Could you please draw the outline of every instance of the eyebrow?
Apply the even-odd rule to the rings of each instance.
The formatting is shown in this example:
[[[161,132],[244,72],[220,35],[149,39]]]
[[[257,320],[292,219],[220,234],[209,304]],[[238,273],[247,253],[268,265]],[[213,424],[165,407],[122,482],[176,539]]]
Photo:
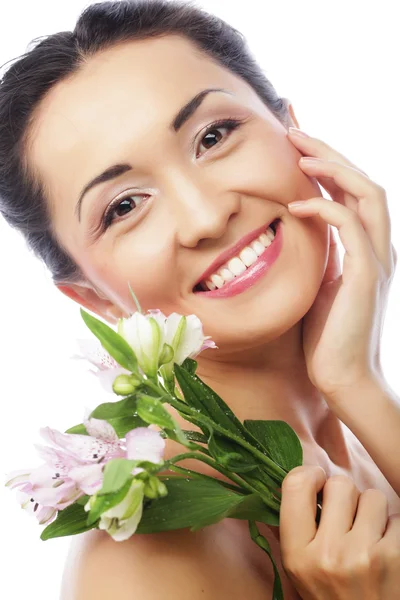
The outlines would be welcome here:
[[[227,94],[234,95],[234,93],[222,88],[207,88],[198,93],[181,108],[173,119],[169,127],[173,132],[178,132],[181,128],[190,118],[201,104],[207,95],[213,92],[222,92]],[[87,183],[81,193],[75,208],[75,212],[80,222],[81,216],[81,208],[84,197],[92,188],[115,178],[128,171],[133,169],[132,165],[126,163],[114,165],[108,168],[100,174]]]

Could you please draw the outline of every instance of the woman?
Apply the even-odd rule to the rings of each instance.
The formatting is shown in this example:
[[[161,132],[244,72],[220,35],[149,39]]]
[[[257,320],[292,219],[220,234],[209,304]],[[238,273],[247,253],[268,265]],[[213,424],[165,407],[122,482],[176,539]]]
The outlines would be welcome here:
[[[196,314],[219,348],[199,355],[198,375],[225,399],[240,418],[281,419],[289,423],[302,441],[305,465],[292,471],[283,482],[280,529],[261,528],[278,560],[285,598],[323,599],[398,598],[399,592],[400,483],[398,461],[400,418],[397,400],[388,390],[380,369],[379,342],[387,294],[396,263],[384,190],[338,152],[320,140],[287,133],[290,125],[299,126],[290,103],[280,98],[250,54],[241,35],[228,24],[189,5],[159,1],[104,3],[86,8],[73,32],[61,32],[45,39],[12,66],[4,76],[0,93],[0,192],[2,213],[9,223],[23,232],[34,251],[46,262],[60,291],[111,323],[135,310],[128,286],[130,282],[144,310],[157,307],[166,313]],[[154,598],[271,598],[273,573],[262,552],[251,542],[245,524],[228,520],[194,534],[184,531],[135,537],[119,544],[98,531],[77,538],[65,575],[63,599]],[[337,228],[346,251],[342,281],[332,228]],[[317,531],[315,521],[316,493],[323,489],[323,514]],[[298,161],[302,155],[323,160],[307,167]],[[255,262],[263,247],[270,246],[267,260]],[[313,199],[301,208],[289,208],[290,202]],[[333,203],[322,197],[320,183],[330,193]],[[171,441],[168,453],[178,451]],[[379,423],[386,436],[377,435]]]

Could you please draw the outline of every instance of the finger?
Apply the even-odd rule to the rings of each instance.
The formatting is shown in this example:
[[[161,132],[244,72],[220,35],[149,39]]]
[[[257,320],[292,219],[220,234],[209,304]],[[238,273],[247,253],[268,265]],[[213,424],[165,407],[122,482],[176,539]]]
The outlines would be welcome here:
[[[371,488],[363,491],[359,498],[358,502],[357,511],[352,530],[357,539],[365,544],[370,544],[378,542],[382,537],[385,531],[388,518],[388,501],[385,495],[379,490]]]
[[[330,178],[344,191],[354,196],[358,201],[357,213],[361,222],[371,241],[375,254],[388,274],[392,264],[391,231],[391,224],[385,190],[369,179],[363,174],[355,169],[337,162],[323,160],[312,164],[300,161],[299,166],[305,171],[318,177],[318,173]]]
[[[342,273],[337,241],[333,228],[329,225],[329,248],[327,264],[322,282],[324,284],[336,280]]]
[[[324,141],[306,134],[305,132],[301,131],[301,136],[297,133],[301,130],[294,128],[289,128],[289,135],[290,139],[296,146],[305,155],[328,160],[336,161],[340,163],[356,169],[368,177],[368,175],[359,167],[353,163],[345,156],[330,146]]]
[[[329,224],[335,226],[338,230],[339,236],[346,252],[345,260],[350,263],[353,275],[355,274],[360,275],[362,281],[369,282],[369,276],[374,274],[378,266],[377,260],[372,248],[370,241],[357,215],[352,211],[346,207],[324,198],[313,198],[302,202],[295,206],[288,203],[289,210],[299,217],[309,217],[317,214]],[[345,271],[342,276],[345,277]]]
[[[282,482],[282,494],[280,510],[280,545],[282,556],[286,559],[308,545],[315,536],[317,529],[316,519],[317,505],[317,494],[322,488],[326,480],[326,473],[320,466],[301,466],[292,469]]]
[[[351,530],[356,512],[360,492],[349,477],[342,475],[335,475],[328,479],[323,489],[323,497],[321,518],[317,533],[317,538],[322,537],[327,540],[335,540],[340,538]]]
[[[378,545],[383,545],[391,547],[398,550],[396,551],[400,554],[400,512],[389,516],[386,525],[386,529],[382,538]]]
[[[326,160],[332,160],[356,169],[368,177],[364,171],[353,163],[346,157],[321,140],[314,137],[309,136],[303,132],[299,135],[295,133],[301,131],[293,128],[289,128],[290,139],[294,144],[298,150],[306,156],[314,157]],[[332,178],[326,177],[319,174],[318,181],[326,190],[335,201],[345,205],[354,211],[358,211],[358,201],[352,194],[348,194],[338,186]]]

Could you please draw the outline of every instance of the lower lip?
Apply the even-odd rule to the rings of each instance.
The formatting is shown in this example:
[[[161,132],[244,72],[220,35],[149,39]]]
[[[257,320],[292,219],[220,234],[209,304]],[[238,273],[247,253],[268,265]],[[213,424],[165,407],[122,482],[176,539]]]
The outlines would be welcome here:
[[[283,242],[282,236],[281,219],[277,224],[275,237],[270,246],[258,257],[257,261],[247,268],[245,272],[229,282],[225,283],[221,288],[207,292],[203,291],[193,292],[197,295],[200,295],[205,298],[218,298],[231,297],[241,293],[254,285],[270,268],[280,255]]]

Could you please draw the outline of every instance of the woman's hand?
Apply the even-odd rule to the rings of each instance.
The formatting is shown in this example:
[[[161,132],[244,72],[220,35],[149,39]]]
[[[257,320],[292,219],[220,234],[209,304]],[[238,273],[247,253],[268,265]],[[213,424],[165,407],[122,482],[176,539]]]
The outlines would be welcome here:
[[[293,469],[283,480],[280,514],[280,549],[284,568],[303,600],[399,600],[400,593],[400,514],[388,516],[388,503],[385,495],[380,490],[370,489],[360,493],[350,477],[338,475],[327,478],[324,470],[318,466],[301,466]],[[323,487],[323,500],[320,524],[316,525],[317,494]]]
[[[333,200],[319,197],[300,202],[300,208],[287,207],[298,218],[319,216],[327,223],[337,229],[345,250],[342,274],[333,230],[329,226],[330,242],[329,258],[323,281],[314,303],[303,319],[303,344],[309,379],[325,396],[328,403],[342,390],[349,387],[357,389],[357,385],[381,373],[380,358],[380,342],[389,289],[394,273],[398,256],[391,242],[391,226],[385,190],[342,155],[320,140],[312,137],[301,137],[290,133],[289,138],[302,154],[320,159],[310,164],[300,159],[299,165],[306,174],[316,178]]]

